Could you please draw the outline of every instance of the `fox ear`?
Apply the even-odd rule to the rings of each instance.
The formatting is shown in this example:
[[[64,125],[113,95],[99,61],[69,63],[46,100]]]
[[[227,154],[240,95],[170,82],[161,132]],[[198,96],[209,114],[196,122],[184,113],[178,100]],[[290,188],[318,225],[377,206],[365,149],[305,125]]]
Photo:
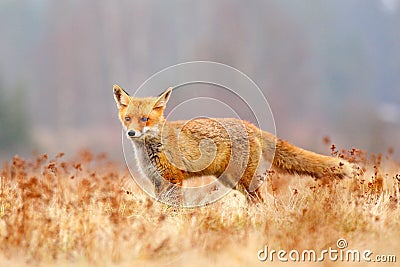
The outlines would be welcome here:
[[[120,87],[118,85],[114,84],[113,86],[114,98],[117,104],[117,107],[120,108],[122,106],[126,107],[129,103],[129,94]]]
[[[159,108],[165,108],[168,101],[171,95],[173,87],[169,87],[166,91],[159,96],[154,106],[154,109]]]

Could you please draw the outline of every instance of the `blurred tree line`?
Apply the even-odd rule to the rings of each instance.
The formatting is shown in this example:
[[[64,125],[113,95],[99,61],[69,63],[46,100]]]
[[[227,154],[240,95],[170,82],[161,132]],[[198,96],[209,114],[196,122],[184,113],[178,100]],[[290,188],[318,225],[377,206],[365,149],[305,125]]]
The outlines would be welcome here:
[[[26,104],[23,86],[18,86],[13,90],[7,93],[0,84],[0,136],[1,152],[18,150],[24,146],[30,145],[30,139],[29,135],[30,127],[28,117],[28,110]]]
[[[400,99],[400,11],[398,6],[388,10],[379,0],[325,0],[296,1],[290,0],[250,1],[229,0],[181,1],[109,1],[101,0],[73,1],[24,0],[20,1],[0,1],[0,74],[4,79],[4,90],[11,99],[1,99],[1,109],[9,110],[15,94],[8,89],[22,82],[26,87],[21,89],[27,102],[24,120],[29,121],[35,139],[51,148],[55,146],[72,147],[80,140],[89,146],[103,145],[103,150],[115,149],[116,145],[105,146],[115,129],[119,130],[111,89],[112,83],[118,83],[131,93],[151,75],[170,65],[193,60],[209,60],[228,64],[244,72],[256,82],[270,101],[280,137],[310,148],[319,147],[316,138],[329,134],[335,142],[347,147],[355,146],[376,151],[389,145],[398,146],[399,123],[382,127],[376,114],[382,104],[388,102],[398,107]],[[11,116],[3,121],[17,121]],[[84,140],[83,135],[92,137]]]

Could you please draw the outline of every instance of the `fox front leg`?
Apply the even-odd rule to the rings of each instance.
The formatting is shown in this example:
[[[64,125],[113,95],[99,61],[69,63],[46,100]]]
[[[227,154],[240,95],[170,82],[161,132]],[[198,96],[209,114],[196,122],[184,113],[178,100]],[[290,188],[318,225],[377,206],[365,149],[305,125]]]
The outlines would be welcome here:
[[[157,179],[153,180],[154,189],[155,191],[155,195],[156,199],[164,203],[169,204],[173,206],[181,206],[182,204],[182,189],[181,184],[171,182],[163,178],[159,179]]]

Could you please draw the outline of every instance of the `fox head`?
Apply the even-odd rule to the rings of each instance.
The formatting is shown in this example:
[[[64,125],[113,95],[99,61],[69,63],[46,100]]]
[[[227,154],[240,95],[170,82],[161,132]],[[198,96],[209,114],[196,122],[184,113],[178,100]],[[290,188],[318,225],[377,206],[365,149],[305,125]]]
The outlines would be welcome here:
[[[127,137],[133,140],[136,139],[140,139],[148,135],[157,134],[165,121],[163,113],[172,91],[172,87],[169,88],[158,97],[136,98],[130,95],[120,87],[114,84],[113,88],[115,101],[119,110],[119,118],[123,127],[126,131]]]

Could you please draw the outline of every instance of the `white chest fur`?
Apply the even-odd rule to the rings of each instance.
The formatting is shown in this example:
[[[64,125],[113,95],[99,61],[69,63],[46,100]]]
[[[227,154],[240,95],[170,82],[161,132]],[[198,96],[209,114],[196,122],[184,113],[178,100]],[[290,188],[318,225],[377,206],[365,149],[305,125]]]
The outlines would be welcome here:
[[[132,139],[132,143],[135,153],[136,160],[138,168],[142,175],[148,178],[153,182],[160,179],[162,177],[161,176],[157,170],[156,166],[154,164],[151,160],[149,150],[145,143],[146,142],[137,141],[133,141]]]

